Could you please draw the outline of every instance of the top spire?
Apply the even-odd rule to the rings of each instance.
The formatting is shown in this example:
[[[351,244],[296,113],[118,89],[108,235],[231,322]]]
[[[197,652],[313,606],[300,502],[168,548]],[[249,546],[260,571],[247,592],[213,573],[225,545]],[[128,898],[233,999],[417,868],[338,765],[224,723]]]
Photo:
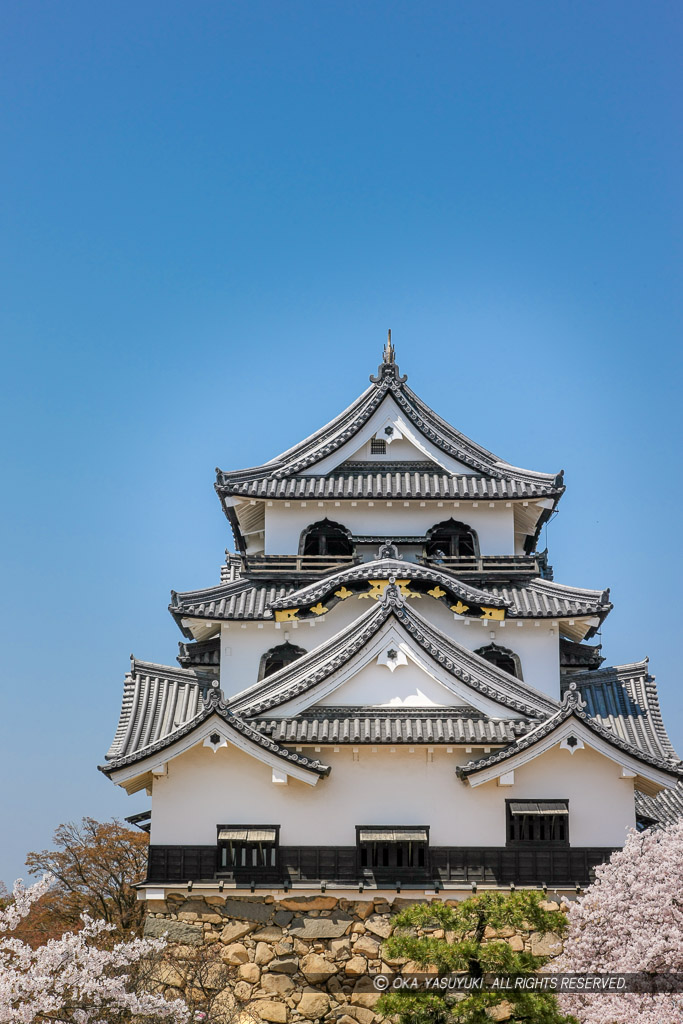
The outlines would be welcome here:
[[[407,375],[399,376],[399,368],[395,361],[395,350],[392,344],[390,328],[387,333],[387,339],[383,351],[383,359],[378,369],[377,375],[370,375],[371,382],[378,383],[386,378],[393,379],[401,384],[407,380]]]
[[[387,333],[387,341],[384,348],[383,355],[383,364],[391,364],[395,363],[395,353],[391,339],[391,329],[389,329]]]

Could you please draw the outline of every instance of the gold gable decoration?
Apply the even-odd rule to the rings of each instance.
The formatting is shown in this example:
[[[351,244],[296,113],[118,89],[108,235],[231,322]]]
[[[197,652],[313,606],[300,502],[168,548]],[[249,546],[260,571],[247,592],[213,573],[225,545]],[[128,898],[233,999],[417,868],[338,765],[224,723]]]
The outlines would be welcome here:
[[[284,622],[293,621],[297,619],[299,608],[291,608],[293,609],[275,610],[275,618],[276,622]]]
[[[481,618],[484,619],[498,620],[499,621],[505,619],[505,609],[486,607],[482,606],[482,613]]]
[[[469,610],[469,605],[465,604],[460,600],[455,604],[450,606],[450,609],[456,614],[462,615]]]

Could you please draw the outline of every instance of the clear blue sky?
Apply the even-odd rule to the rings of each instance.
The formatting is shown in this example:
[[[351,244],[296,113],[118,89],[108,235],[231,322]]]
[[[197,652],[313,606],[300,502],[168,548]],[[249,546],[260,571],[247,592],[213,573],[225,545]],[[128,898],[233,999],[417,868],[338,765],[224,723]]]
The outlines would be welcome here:
[[[5,2],[0,33],[2,437],[2,715],[0,719],[0,879],[21,873],[26,850],[44,847],[63,819],[129,814],[148,806],[144,795],[129,799],[96,771],[114,731],[128,654],[173,664],[180,637],[166,608],[170,591],[213,585],[230,535],[213,490],[213,470],[260,463],[309,433],[359,394],[378,363],[387,326],[392,328],[400,365],[419,394],[451,422],[513,463],[544,471],[566,470],[568,490],[548,534],[557,580],[612,590],[615,609],[604,628],[604,651],[612,664],[651,656],[671,735],[683,753],[681,651],[681,122],[683,15],[679,2],[585,2],[353,2],[39,2]]]

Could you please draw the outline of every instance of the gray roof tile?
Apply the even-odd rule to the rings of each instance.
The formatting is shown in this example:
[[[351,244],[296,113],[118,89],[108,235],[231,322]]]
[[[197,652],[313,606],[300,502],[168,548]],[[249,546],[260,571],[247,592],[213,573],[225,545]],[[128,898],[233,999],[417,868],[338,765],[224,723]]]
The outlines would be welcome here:
[[[220,636],[216,636],[208,640],[178,644],[179,652],[177,659],[182,668],[197,668],[201,671],[209,672],[217,670],[220,664]]]
[[[199,590],[182,593],[172,592],[170,610],[178,622],[183,618],[200,618],[216,620],[255,620],[272,618],[272,608],[286,605],[285,599],[302,588],[292,583],[251,580],[245,577],[237,581]],[[604,618],[612,606],[609,600],[609,590],[599,591],[566,586],[553,581],[537,578],[519,585],[486,583],[485,592],[492,605],[507,606],[507,616],[515,618],[566,618],[596,615]],[[439,575],[448,575],[442,566],[438,571],[407,562],[402,564],[402,578],[421,573],[431,573],[435,583],[439,583]],[[320,588],[326,581],[316,582],[310,586]],[[472,585],[460,581],[460,586],[468,588]],[[362,563],[357,569],[373,563]],[[192,633],[186,630],[186,635],[191,639]],[[452,581],[457,582],[457,577],[451,576]],[[472,587],[475,591],[484,588]]]
[[[608,728],[625,741],[662,758],[677,758],[663,722],[655,679],[648,672],[649,663],[647,659],[641,662],[570,675],[563,682],[564,693],[572,682],[576,684],[586,704],[586,713],[595,721]]]
[[[501,479],[472,474],[455,475],[425,464],[422,469],[393,469],[383,466],[351,471],[337,472],[323,476],[301,475],[282,478],[268,477],[256,478],[230,478],[228,474],[219,474],[218,493],[222,496],[236,496],[267,500],[374,500],[398,497],[405,499],[488,500],[494,501],[538,500],[563,494],[564,486],[553,481],[532,481]]]
[[[258,717],[250,720],[254,727],[281,743],[312,744],[469,744],[507,744],[526,732],[532,723],[525,719],[491,719],[473,712],[459,713],[455,710],[414,709],[403,711],[387,708],[369,708],[332,707],[317,709],[316,713],[307,713],[291,718]]]
[[[593,645],[578,643],[561,636],[560,641],[560,661],[561,669],[582,669],[587,670],[598,669],[605,659],[601,654],[601,644]]]
[[[207,686],[199,684],[195,690],[195,714],[187,714],[183,722],[170,725],[168,714],[168,703],[162,695],[164,680],[156,676],[152,700],[139,716],[142,728],[126,729],[115,753],[113,744],[106,756],[108,764],[99,768],[106,774],[139,762],[168,747],[196,729],[213,715],[218,715],[230,730],[234,730],[259,747],[293,764],[319,775],[327,775],[331,770],[317,759],[312,759],[285,748],[253,727],[253,725],[234,713],[227,705],[215,679]],[[136,725],[136,715],[128,713],[128,725]],[[162,714],[150,714],[150,709],[155,706]],[[170,681],[176,670],[167,667]],[[163,716],[164,726],[159,727],[159,721]]]

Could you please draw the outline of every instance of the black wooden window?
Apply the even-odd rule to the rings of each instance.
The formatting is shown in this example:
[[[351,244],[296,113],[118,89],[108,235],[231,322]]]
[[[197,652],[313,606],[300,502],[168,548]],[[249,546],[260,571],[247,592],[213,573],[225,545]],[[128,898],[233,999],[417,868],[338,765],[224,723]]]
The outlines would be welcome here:
[[[387,442],[383,439],[373,438],[370,443],[371,449],[371,454],[380,455],[386,454],[387,446]]]
[[[262,872],[274,869],[277,865],[277,858],[279,842],[279,826],[243,826],[221,825],[218,828],[218,872],[230,873],[243,871]]]
[[[326,519],[308,526],[302,534],[300,544],[300,553],[304,555],[331,556],[349,556],[353,554],[353,545],[350,533],[346,528],[339,524]]]
[[[427,533],[427,539],[425,554],[429,557],[477,557],[479,552],[477,535],[473,529],[463,523],[451,519],[433,526]]]
[[[287,642],[286,643],[275,646],[263,654],[260,661],[258,679],[262,679],[276,672],[307,653],[304,649]]]
[[[538,801],[522,800],[524,801],[507,800],[507,844],[541,843],[568,844],[568,804],[567,800]]]
[[[386,870],[391,871],[405,871],[425,869],[427,865],[428,839],[428,827],[392,827],[358,826],[357,837],[359,853],[359,861],[361,868],[370,872]]]
[[[487,646],[478,649],[474,652],[499,668],[520,679],[523,678],[522,674],[521,663],[518,655],[509,649],[492,643]]]

